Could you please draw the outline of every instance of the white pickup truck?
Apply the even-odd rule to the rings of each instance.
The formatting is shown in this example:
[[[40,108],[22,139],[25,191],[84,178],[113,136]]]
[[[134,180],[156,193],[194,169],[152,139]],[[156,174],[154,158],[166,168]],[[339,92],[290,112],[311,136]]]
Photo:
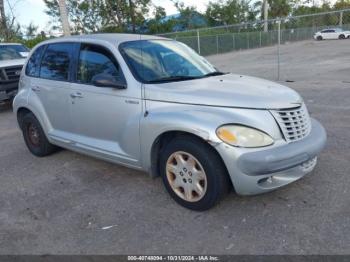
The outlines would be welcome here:
[[[25,60],[29,53],[29,49],[22,44],[14,43],[0,43],[0,102],[6,100],[12,99],[16,95],[18,88],[18,83],[22,68],[25,62]]]

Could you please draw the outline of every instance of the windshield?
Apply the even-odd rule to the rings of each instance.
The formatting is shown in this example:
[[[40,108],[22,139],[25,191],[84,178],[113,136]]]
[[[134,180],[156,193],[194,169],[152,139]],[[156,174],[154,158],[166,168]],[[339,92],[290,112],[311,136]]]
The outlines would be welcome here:
[[[170,40],[141,40],[137,41],[126,42],[120,45],[120,50],[130,69],[136,78],[143,83],[157,83],[175,81],[181,81],[205,77],[220,74],[207,60],[200,56],[194,51],[186,45],[176,41]]]
[[[4,60],[21,59],[26,57],[29,51],[25,46],[21,45],[0,45],[0,60]]]

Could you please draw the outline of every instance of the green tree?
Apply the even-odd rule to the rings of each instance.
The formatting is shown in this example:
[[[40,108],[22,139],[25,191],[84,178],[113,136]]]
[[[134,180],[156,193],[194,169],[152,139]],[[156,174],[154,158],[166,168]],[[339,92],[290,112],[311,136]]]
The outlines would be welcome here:
[[[171,32],[173,27],[176,23],[175,19],[171,19],[165,20],[166,16],[166,12],[164,8],[160,6],[155,6],[154,10],[152,14],[153,18],[149,20],[146,24],[147,27],[150,34],[157,34],[167,32]]]
[[[115,27],[117,31],[122,30],[126,31],[130,31],[129,25],[132,27],[132,31],[136,32],[136,27],[141,26],[145,21],[145,16],[149,11],[150,0],[104,0],[101,9],[102,24],[111,28]]]
[[[206,16],[208,20],[210,25],[227,24],[233,24],[245,22],[249,20],[255,20],[255,14],[254,5],[252,5],[252,1],[242,0],[220,0],[216,2],[209,2],[206,12]]]
[[[196,18],[197,18],[202,15],[197,11],[197,10],[195,6],[185,6],[185,4],[181,1],[177,0],[173,0],[173,2],[178,11],[180,15],[176,20],[177,24],[181,25],[185,28],[187,29],[191,29],[198,28],[199,26],[196,22]],[[203,18],[205,18],[204,15]]]
[[[149,12],[149,8],[150,0],[88,0],[90,1],[82,0],[66,0],[68,14],[73,33],[87,33],[101,31],[115,32],[124,31],[136,31],[136,28],[144,23],[145,19],[145,15]],[[61,28],[59,9],[57,0],[44,0],[47,8],[46,13],[51,17],[52,29],[56,30]]]
[[[269,17],[273,18],[280,17],[284,17],[289,15],[292,9],[291,1],[285,0],[268,0],[268,1],[270,8],[269,13]]]
[[[333,9],[334,8],[336,10],[346,9],[350,8],[350,0],[338,0],[334,5]]]
[[[334,5],[333,9],[338,10],[346,9],[350,8],[350,0],[338,0]],[[343,12],[343,24],[349,24],[350,22],[350,14],[349,12],[345,12],[344,14]]]
[[[92,0],[88,1],[74,0],[66,0],[67,10],[73,33],[86,33],[95,32],[99,30],[101,26],[102,18],[100,14],[101,4],[102,6],[102,0]],[[51,17],[52,30],[56,30],[61,28],[61,20],[59,10],[58,0],[43,0],[47,8],[45,12]]]
[[[25,33],[24,33],[27,38],[30,39],[34,37],[35,37],[35,35],[38,29],[38,26],[34,25],[31,21],[31,23],[25,27]]]

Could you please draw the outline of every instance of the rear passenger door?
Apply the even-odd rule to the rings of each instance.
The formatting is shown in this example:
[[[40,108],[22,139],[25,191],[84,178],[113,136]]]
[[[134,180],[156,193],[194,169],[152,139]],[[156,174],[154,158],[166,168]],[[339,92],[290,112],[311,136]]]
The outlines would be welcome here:
[[[60,140],[68,138],[70,133],[72,132],[72,125],[70,115],[69,97],[71,84],[70,81],[72,77],[73,53],[77,46],[75,43],[54,43],[52,44],[48,44],[43,51],[41,62],[37,77],[31,79],[31,84],[32,95],[37,97],[40,101],[46,114],[50,126],[49,131],[49,137]]]
[[[324,35],[324,39],[334,39],[334,37],[335,31],[333,30],[328,29],[328,30],[323,31],[325,32]]]
[[[75,135],[75,146],[86,151],[91,151],[107,159],[133,166],[139,166],[139,156],[140,152],[139,141],[139,123],[142,110],[141,95],[141,89],[135,97],[135,92],[131,92],[130,86],[125,89],[118,89],[110,87],[102,87],[94,86],[92,79],[97,75],[108,74],[120,82],[126,83],[123,73],[116,58],[108,48],[101,45],[89,44],[82,43],[80,48],[79,57],[77,58],[76,81],[72,84],[71,93],[71,112]]]
[[[330,31],[329,34],[330,37],[328,38],[333,39],[338,39],[339,37],[339,32],[338,32],[335,30],[328,30]]]

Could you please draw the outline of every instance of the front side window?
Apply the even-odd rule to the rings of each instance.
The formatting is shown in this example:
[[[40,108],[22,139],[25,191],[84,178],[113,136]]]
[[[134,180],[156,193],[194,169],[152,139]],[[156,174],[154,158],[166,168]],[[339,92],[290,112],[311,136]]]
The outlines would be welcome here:
[[[119,49],[134,75],[143,83],[157,83],[175,81],[181,81],[212,76],[220,74],[210,63],[186,45],[176,41],[168,40],[139,40],[137,41],[126,42],[120,45]]]
[[[70,43],[58,43],[54,44],[50,44],[47,48],[42,59],[40,70],[40,77],[42,78],[60,81],[67,81],[69,78],[70,65],[71,57],[71,52],[73,49],[74,45]]]
[[[79,58],[77,74],[77,82],[87,84],[92,84],[94,77],[101,75],[109,75],[114,77],[116,81],[123,81],[121,70],[112,53],[102,47],[95,45],[86,44],[82,44],[81,47]]]
[[[29,49],[22,45],[16,44],[18,45],[14,45],[10,44],[12,45],[0,45],[0,61],[2,60],[6,60],[21,59],[25,58],[27,54],[29,51]]]
[[[45,46],[39,46],[34,52],[29,59],[25,71],[26,75],[36,77],[39,75],[40,61],[40,59],[45,48]]]

